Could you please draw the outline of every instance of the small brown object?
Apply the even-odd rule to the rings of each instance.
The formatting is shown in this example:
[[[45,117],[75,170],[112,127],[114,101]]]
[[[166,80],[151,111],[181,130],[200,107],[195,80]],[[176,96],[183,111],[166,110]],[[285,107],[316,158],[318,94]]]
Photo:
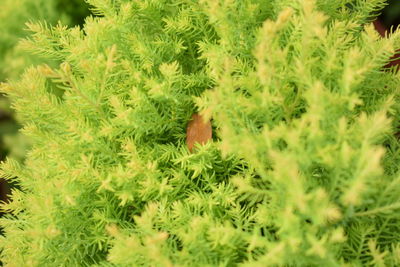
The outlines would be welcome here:
[[[212,129],[210,120],[206,121],[205,122],[203,117],[197,113],[196,113],[192,115],[192,118],[187,127],[186,135],[187,133],[186,142],[190,152],[193,150],[195,143],[200,143],[198,144],[204,145],[209,140],[212,138]]]

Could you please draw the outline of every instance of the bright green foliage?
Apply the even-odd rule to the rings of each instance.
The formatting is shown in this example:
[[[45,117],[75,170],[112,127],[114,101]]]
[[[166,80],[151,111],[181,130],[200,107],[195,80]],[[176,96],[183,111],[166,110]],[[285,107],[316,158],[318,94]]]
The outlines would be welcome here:
[[[292,0],[213,0],[191,1],[154,0],[132,1],[90,0],[97,18],[88,18],[83,29],[58,26],[51,28],[43,24],[29,24],[33,35],[22,45],[40,54],[63,62],[58,69],[44,65],[27,69],[22,79],[3,85],[2,90],[13,99],[13,107],[24,123],[23,131],[34,143],[23,166],[11,159],[2,165],[2,171],[9,179],[18,181],[22,190],[14,190],[12,202],[1,206],[11,214],[0,222],[6,233],[1,240],[2,260],[8,266],[196,266],[398,266],[400,262],[400,180],[398,167],[400,147],[395,135],[400,111],[398,86],[400,76],[393,70],[381,71],[400,44],[400,32],[382,40],[369,23],[372,17],[385,3],[380,0],[330,1]],[[214,140],[190,154],[185,144],[185,129],[192,114],[197,111],[210,118],[215,129]]]
[[[43,63],[43,61],[21,49],[18,45],[18,41],[22,38],[26,37],[27,33],[25,23],[29,21],[45,20],[50,24],[56,24],[59,20],[68,25],[74,25],[80,23],[83,17],[87,15],[88,11],[88,5],[79,0],[1,0],[0,17],[0,81],[17,78],[23,71],[27,67],[33,64]],[[12,157],[19,159],[24,157],[26,144],[26,139],[21,135],[16,133],[18,126],[14,119],[7,99],[0,95],[0,160],[8,153]]]
[[[23,31],[24,23],[31,19],[35,20],[47,18],[50,21],[56,21],[54,3],[54,1],[43,0],[39,1],[25,0],[1,0],[0,17],[0,81],[4,81],[9,78],[16,78],[23,70],[27,66],[35,62],[35,59],[27,53],[23,52],[16,47],[19,38],[25,37],[26,33]],[[12,113],[9,107],[9,101],[2,95],[0,95],[0,159],[4,159],[10,150],[23,150],[24,145],[18,145],[24,143],[18,142],[14,142],[22,135],[16,134],[18,126],[13,118]],[[21,156],[11,152],[12,156],[16,158],[21,158]],[[14,143],[14,145],[9,144]]]
[[[75,25],[81,23],[82,18],[88,15],[88,7],[83,1],[77,0],[2,0],[0,11],[0,80],[3,81],[8,78],[16,78],[25,68],[31,64],[40,62],[35,58],[24,52],[17,46],[18,41],[27,35],[25,23],[38,20],[45,21],[50,24],[55,24],[59,21],[67,25]]]

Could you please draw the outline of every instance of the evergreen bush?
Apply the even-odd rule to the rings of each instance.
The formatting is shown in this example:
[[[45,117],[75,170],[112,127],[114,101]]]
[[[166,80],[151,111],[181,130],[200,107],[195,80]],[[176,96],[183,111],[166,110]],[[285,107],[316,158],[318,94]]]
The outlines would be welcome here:
[[[399,75],[393,68],[382,70],[400,45],[400,32],[393,32],[386,38],[379,37],[370,22],[385,4],[384,0],[141,0],[89,0],[97,17],[88,17],[83,27],[49,26],[43,23],[29,23],[32,34],[21,46],[54,62],[62,62],[59,67],[40,65],[26,69],[22,78],[2,85],[1,90],[13,100],[13,106],[24,126],[22,132],[30,138],[32,146],[23,165],[13,160],[4,161],[1,173],[21,187],[12,191],[12,201],[1,206],[9,215],[0,222],[6,233],[0,242],[2,262],[9,266],[398,266],[400,262],[400,182],[399,171],[400,149],[397,134],[399,111]],[[187,126],[193,114],[198,112],[213,124],[213,140],[190,151],[185,142]]]
[[[83,17],[88,16],[88,7],[83,1],[77,0],[3,0],[0,12],[0,32],[1,36],[0,45],[0,81],[11,78],[17,78],[25,68],[31,64],[39,63],[44,61],[36,58],[20,49],[17,44],[20,39],[26,37],[27,33],[25,23],[31,21],[45,21],[49,24],[55,24],[59,21],[67,25],[76,25],[82,22]]]
[[[88,7],[85,2],[78,0],[3,0],[1,4],[0,15],[0,81],[17,78],[29,65],[43,63],[42,60],[20,49],[18,45],[19,39],[26,37],[27,33],[24,29],[27,21],[45,21],[50,24],[57,24],[57,20],[68,25],[75,25],[81,23],[83,19],[88,13]],[[13,112],[9,109],[9,100],[0,94],[0,161],[7,155],[19,159],[23,159],[26,148],[26,139],[16,132],[19,126],[14,119]]]

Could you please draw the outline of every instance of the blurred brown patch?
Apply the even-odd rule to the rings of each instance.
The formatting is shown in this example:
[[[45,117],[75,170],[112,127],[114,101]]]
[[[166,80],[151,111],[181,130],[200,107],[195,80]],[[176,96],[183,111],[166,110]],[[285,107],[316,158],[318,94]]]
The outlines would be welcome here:
[[[192,118],[187,127],[186,135],[186,143],[191,153],[193,149],[196,142],[200,144],[203,145],[208,142],[207,141],[212,139],[212,129],[211,122],[209,121],[204,121],[203,117],[197,113],[196,113],[192,115]]]
[[[8,184],[4,179],[0,178],[0,200],[3,201],[8,201],[8,199],[7,195],[11,194],[10,193],[10,189]]]
[[[386,37],[388,30],[382,22],[378,19],[373,22],[373,23],[377,32],[383,37]],[[394,66],[396,67],[396,71],[398,71],[400,63],[400,55],[399,53],[400,51],[396,51],[398,52],[390,58],[392,59],[390,61],[386,66],[385,64],[385,68],[393,67]]]

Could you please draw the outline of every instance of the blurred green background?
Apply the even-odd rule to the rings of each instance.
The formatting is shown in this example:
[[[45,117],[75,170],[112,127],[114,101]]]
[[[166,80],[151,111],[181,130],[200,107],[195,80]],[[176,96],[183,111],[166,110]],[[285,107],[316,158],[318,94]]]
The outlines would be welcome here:
[[[394,25],[395,29],[399,24],[400,26],[400,1],[398,0],[389,0],[388,2],[388,6],[384,9],[382,13],[379,17],[379,20],[387,27],[385,28],[389,28]]]

